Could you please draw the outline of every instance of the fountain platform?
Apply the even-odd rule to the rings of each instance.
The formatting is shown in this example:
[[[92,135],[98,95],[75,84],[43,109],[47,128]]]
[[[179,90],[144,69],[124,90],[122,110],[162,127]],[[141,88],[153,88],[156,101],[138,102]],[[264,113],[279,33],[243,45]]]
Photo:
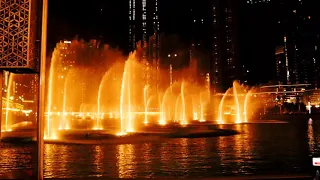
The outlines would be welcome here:
[[[59,138],[52,140],[45,140],[45,143],[62,144],[128,144],[155,141],[163,141],[172,138],[203,138],[208,137],[229,136],[238,134],[238,132],[234,130],[228,129],[220,129],[215,125],[192,125],[184,126],[168,125],[164,126],[158,125],[150,125],[145,126],[141,128],[136,132],[129,132],[121,135],[117,135],[117,131],[105,129],[101,130],[63,130],[59,131]]]
[[[19,143],[36,141],[36,138],[37,134],[36,130],[21,130],[17,131],[7,131],[1,132],[1,142],[8,142],[15,143],[15,142]]]

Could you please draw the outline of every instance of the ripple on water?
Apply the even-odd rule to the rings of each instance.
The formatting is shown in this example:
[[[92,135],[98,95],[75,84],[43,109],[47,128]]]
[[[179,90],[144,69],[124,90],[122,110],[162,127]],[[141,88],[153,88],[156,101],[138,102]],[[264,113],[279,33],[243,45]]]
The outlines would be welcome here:
[[[169,139],[165,141],[156,141],[131,144],[79,145],[55,144],[45,144],[45,177],[50,178],[56,178],[109,177],[122,177],[126,178],[141,177],[149,178],[154,177],[208,177],[225,175],[282,174],[288,174],[307,173],[310,165],[307,160],[309,153],[319,153],[317,146],[320,136],[317,132],[320,132],[320,127],[314,126],[311,132],[310,127],[290,124],[281,124],[274,123],[270,124],[258,124],[224,125],[227,127],[239,131],[240,135],[210,138],[186,139],[188,138]],[[34,161],[33,155],[36,148],[32,145],[17,145],[0,143],[0,176],[12,170],[30,170]],[[310,148],[311,143],[314,148]]]

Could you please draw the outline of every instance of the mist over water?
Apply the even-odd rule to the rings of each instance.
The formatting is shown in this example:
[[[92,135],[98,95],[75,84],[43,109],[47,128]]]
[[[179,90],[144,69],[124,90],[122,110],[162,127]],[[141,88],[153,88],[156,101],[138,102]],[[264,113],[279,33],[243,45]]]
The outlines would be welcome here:
[[[45,139],[58,139],[60,130],[78,129],[79,119],[87,121],[86,129],[101,130],[108,129],[114,134],[123,135],[129,132],[135,132],[149,124],[156,124],[165,125],[169,123],[178,123],[182,125],[186,125],[196,121],[204,122],[209,121],[216,124],[248,122],[248,118],[255,112],[257,105],[251,89],[234,82],[233,87],[224,94],[212,94],[210,88],[210,77],[208,73],[205,77],[197,77],[195,73],[197,68],[195,62],[189,67],[177,70],[158,67],[154,67],[154,64],[142,61],[140,54],[132,53],[126,58],[118,51],[106,45],[102,46],[96,41],[85,42],[77,40],[58,43],[53,53],[49,73],[48,88]],[[225,118],[226,114],[232,117]]]

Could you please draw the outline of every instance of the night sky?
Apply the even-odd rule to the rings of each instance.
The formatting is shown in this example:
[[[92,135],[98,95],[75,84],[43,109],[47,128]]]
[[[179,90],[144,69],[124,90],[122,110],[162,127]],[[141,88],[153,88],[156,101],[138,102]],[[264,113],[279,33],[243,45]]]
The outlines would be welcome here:
[[[126,51],[128,43],[128,0],[93,0],[89,1],[69,0],[49,0],[48,35],[48,41],[50,49],[54,49],[55,43],[63,39],[72,39],[77,35],[85,40],[92,39],[103,39],[104,42],[114,47],[118,47]],[[189,5],[183,0],[159,0],[158,4],[160,24],[160,31],[173,34],[179,34],[184,39],[186,39],[188,35],[188,23],[189,19],[186,17]]]
[[[61,40],[66,39],[70,40],[77,36],[86,40],[93,39],[103,40],[103,42],[120,49],[124,51],[128,50],[128,0],[92,0],[88,1],[70,0],[49,0],[48,34],[49,52],[53,50],[55,44]],[[249,10],[241,7],[238,11],[240,12],[238,19],[242,19],[239,23],[239,43],[240,59],[250,70],[250,80],[256,83],[261,80],[265,82],[275,77],[270,76],[275,74],[274,53],[275,47],[281,43],[283,35],[278,33],[277,25],[280,15],[275,13],[275,9],[261,3],[259,8]],[[178,34],[182,40],[188,42],[190,35],[190,9],[195,5],[207,0],[188,1],[182,0],[158,0],[159,7],[160,31],[171,34]],[[308,3],[308,11],[314,20],[320,22],[319,14],[317,8],[319,4],[319,0],[303,1]],[[318,30],[319,26],[312,28]],[[280,8],[277,12],[281,12]],[[244,4],[247,1],[243,0]]]
[[[115,1],[105,0],[82,1],[74,0],[49,0],[48,35],[48,41],[51,48],[57,42],[62,39],[72,39],[77,35],[85,40],[92,39],[101,39],[101,35],[104,41],[113,46],[118,46],[121,48],[127,44],[127,38],[128,26],[126,0],[113,0]]]

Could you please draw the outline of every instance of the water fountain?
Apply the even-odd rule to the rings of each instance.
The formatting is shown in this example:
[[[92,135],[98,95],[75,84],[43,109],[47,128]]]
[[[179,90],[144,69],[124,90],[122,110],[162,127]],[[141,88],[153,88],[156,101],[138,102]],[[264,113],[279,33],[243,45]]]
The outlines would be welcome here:
[[[45,128],[45,137],[47,141],[60,140],[75,134],[80,134],[83,139],[90,135],[116,136],[126,137],[134,134],[155,132],[169,134],[178,130],[186,134],[190,133],[189,129],[200,126],[207,126],[216,124],[237,123],[247,123],[250,119],[253,110],[251,106],[253,91],[235,82],[231,88],[221,95],[210,94],[210,79],[208,73],[202,84],[194,80],[190,80],[188,67],[181,70],[175,70],[171,64],[169,70],[145,67],[140,61],[139,54],[133,53],[126,59],[121,53],[106,46],[101,47],[95,41],[87,42],[75,40],[70,43],[59,42],[52,55],[49,73]],[[160,79],[158,83],[154,83],[152,79],[145,81],[146,75],[144,69],[148,69],[148,74],[160,74]],[[213,104],[217,99],[220,104]],[[151,71],[160,71],[156,73]]]

